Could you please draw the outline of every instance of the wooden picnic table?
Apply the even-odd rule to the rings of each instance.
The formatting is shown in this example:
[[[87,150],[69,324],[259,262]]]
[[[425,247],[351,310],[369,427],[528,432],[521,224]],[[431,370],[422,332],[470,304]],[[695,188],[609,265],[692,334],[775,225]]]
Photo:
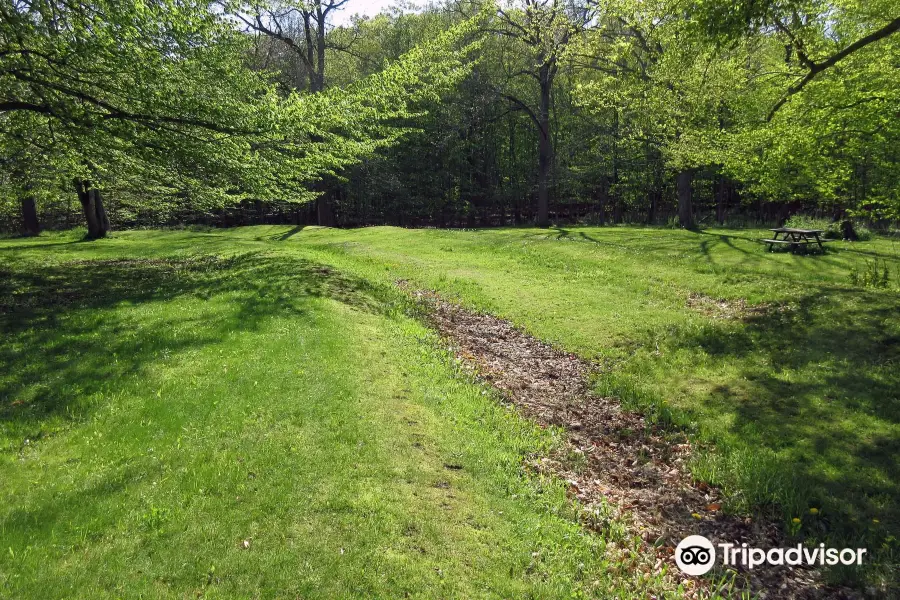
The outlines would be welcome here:
[[[822,240],[820,236],[824,230],[810,229],[804,229],[780,227],[769,230],[774,232],[772,239],[765,239],[761,241],[767,243],[770,251],[777,244],[783,245],[784,244],[789,245],[792,250],[802,247],[808,247],[809,244],[818,244],[819,249],[824,251],[823,243],[830,240]],[[779,234],[783,237],[779,240]]]

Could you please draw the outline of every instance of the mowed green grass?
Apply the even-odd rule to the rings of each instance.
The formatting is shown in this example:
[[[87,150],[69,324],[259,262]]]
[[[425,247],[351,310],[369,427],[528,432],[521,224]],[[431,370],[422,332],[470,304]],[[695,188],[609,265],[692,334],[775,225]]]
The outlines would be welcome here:
[[[900,302],[898,298],[900,243],[887,239],[830,245],[825,256],[767,253],[757,241],[769,232],[721,230],[694,232],[636,227],[443,231],[380,227],[352,230],[266,226],[206,232],[120,232],[98,243],[73,243],[77,234],[0,242],[4,269],[41,274],[42,281],[6,283],[7,294],[24,289],[55,290],[63,280],[108,293],[41,309],[34,318],[2,317],[16,328],[4,343],[4,364],[13,365],[1,388],[7,438],[3,470],[23,474],[3,488],[8,507],[3,537],[35,501],[24,490],[55,508],[61,493],[94,478],[94,449],[124,446],[105,463],[120,465],[109,510],[99,511],[74,492],[77,518],[55,517],[55,527],[19,526],[14,554],[0,559],[7,580],[28,580],[20,564],[42,565],[49,547],[56,553],[51,565],[68,565],[85,586],[107,570],[85,571],[89,548],[104,548],[130,569],[132,588],[177,596],[187,590],[233,595],[256,589],[327,595],[461,595],[565,595],[580,588],[601,596],[618,584],[637,597],[635,577],[607,573],[607,536],[587,536],[574,528],[558,486],[529,479],[520,468],[523,456],[546,450],[555,438],[510,416],[477,387],[460,380],[427,331],[408,316],[391,286],[400,278],[439,291],[470,306],[508,318],[537,336],[598,362],[597,391],[692,432],[702,449],[691,467],[698,478],[724,487],[731,512],[773,512],[802,540],[868,547],[877,565],[833,575],[846,581],[895,584],[900,518]],[[249,254],[233,265],[192,269],[163,286],[146,266],[105,264],[96,283],[86,267],[73,270],[59,262]],[[285,429],[283,445],[265,446],[264,459],[284,471],[280,499],[259,466],[243,467],[258,445],[273,443],[294,410],[304,430]],[[878,291],[852,286],[849,274],[875,258],[888,261],[893,288]],[[145,465],[181,464],[183,471],[126,484],[126,455]],[[711,302],[767,307],[738,318],[721,318]],[[446,492],[486,521],[458,520],[459,513],[440,507]],[[380,518],[359,518],[359,495],[374,488]],[[185,421],[208,433],[201,447],[183,448]],[[332,475],[333,485],[297,484],[318,465]],[[279,542],[263,544],[247,524],[269,523]],[[146,452],[151,434],[169,441],[167,460]],[[230,472],[233,484],[266,491],[256,496],[213,485]],[[138,426],[134,412],[156,406],[156,427]],[[284,522],[308,523],[290,539],[301,552],[290,551]],[[374,474],[361,480],[340,461],[370,466]],[[344,515],[328,493],[355,499]],[[359,557],[341,535],[363,536]],[[134,571],[136,555],[161,571]],[[113,544],[149,545],[146,556]],[[248,413],[265,442],[248,435]],[[59,455],[55,472],[45,462],[50,448]],[[25,448],[21,440],[43,432],[44,438]],[[171,495],[153,499],[164,479]],[[70,541],[89,532],[103,542]],[[106,423],[98,440],[91,438],[98,422]],[[299,556],[311,566],[297,576]],[[105,528],[90,524],[109,512]],[[353,454],[361,435],[366,453]],[[249,552],[237,546],[254,535]],[[340,416],[340,428],[321,425]],[[354,559],[362,572],[342,568]]]
[[[212,234],[121,232],[106,240],[85,244],[73,233],[0,243],[0,598],[184,598],[501,597],[506,598],[639,597],[666,592],[658,579],[622,561],[622,550],[633,543],[614,521],[599,535],[580,528],[560,482],[530,476],[523,463],[558,446],[561,437],[520,418],[483,387],[462,376],[434,336],[409,314],[411,307],[393,288],[318,263],[318,249],[256,238],[254,231],[241,230]]]
[[[823,256],[767,252],[757,240],[770,236],[768,231],[728,230],[686,231],[633,227],[451,231],[374,228],[353,231],[250,228],[237,235],[248,238],[276,240],[317,250],[319,259],[373,280],[407,279],[450,295],[473,307],[507,317],[535,335],[597,361],[602,371],[596,386],[600,393],[619,396],[626,404],[693,431],[703,448],[692,467],[697,478],[722,486],[729,496],[729,511],[774,513],[800,539],[868,547],[878,563],[865,577],[896,582],[900,520],[900,278],[900,241],[883,238],[857,243],[833,242]],[[852,286],[850,270],[863,269],[875,258],[888,264],[892,283],[887,291]],[[768,308],[725,319],[710,303],[721,300]],[[858,571],[835,574],[844,581],[858,579]]]

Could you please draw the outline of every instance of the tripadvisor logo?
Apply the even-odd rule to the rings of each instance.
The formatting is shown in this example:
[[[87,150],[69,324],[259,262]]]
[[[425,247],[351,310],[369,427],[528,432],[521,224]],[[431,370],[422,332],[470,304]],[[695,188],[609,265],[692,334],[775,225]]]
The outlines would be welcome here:
[[[721,552],[723,566],[741,566],[752,569],[761,565],[789,565],[793,566],[804,565],[860,565],[867,550],[863,548],[851,549],[826,548],[823,543],[816,547],[806,547],[801,544],[790,548],[774,548],[767,550],[749,547],[747,544],[719,543],[718,548]],[[691,535],[681,541],[675,549],[675,561],[681,571],[692,576],[703,575],[712,569],[715,564],[717,555],[716,548],[708,538],[698,535]]]
[[[714,546],[706,537],[698,535],[691,535],[682,540],[676,548],[675,555],[676,564],[685,574],[697,576],[705,574],[714,566],[716,554]]]

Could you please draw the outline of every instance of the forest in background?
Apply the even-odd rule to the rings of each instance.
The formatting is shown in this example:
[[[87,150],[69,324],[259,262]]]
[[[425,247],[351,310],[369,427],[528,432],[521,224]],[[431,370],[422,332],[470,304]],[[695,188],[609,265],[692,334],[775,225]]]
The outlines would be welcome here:
[[[0,221],[4,230],[36,233],[42,228],[88,227],[88,237],[101,237],[112,227],[284,223],[353,226],[371,224],[454,227],[561,222],[672,224],[682,226],[782,221],[795,212],[813,213],[831,221],[854,219],[882,229],[896,224],[900,210],[897,161],[900,144],[900,7],[895,0],[611,0],[522,0],[500,4],[455,0],[419,6],[402,4],[378,16],[335,20],[347,0],[93,3],[77,4],[54,0],[4,0],[0,17]]]

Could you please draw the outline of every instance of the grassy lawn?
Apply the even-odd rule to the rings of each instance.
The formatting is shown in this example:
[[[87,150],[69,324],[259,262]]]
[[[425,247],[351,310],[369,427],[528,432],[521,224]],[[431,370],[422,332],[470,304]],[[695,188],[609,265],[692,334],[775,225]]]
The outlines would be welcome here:
[[[451,295],[472,306],[505,316],[542,338],[597,360],[605,371],[597,382],[598,390],[697,431],[699,440],[715,444],[692,467],[699,478],[718,484],[731,495],[730,509],[740,511],[776,506],[786,526],[795,516],[803,521],[796,534],[807,539],[867,545],[887,563],[897,563],[897,533],[900,528],[900,301],[900,242],[884,239],[855,243],[834,242],[822,256],[765,252],[757,240],[769,236],[767,231],[708,230],[701,232],[623,227],[619,228],[521,229],[462,231],[408,230],[378,228],[350,231],[302,230],[287,239],[316,250],[320,259],[373,280],[408,279]],[[851,286],[850,271],[876,258],[887,260],[893,281],[889,291]],[[727,308],[743,303],[767,308],[746,311],[742,319],[716,308],[720,299]],[[262,228],[246,230],[242,235],[274,240],[286,235]]]
[[[660,590],[661,583],[640,573],[615,572],[619,554],[608,552],[607,543],[629,544],[621,530],[613,526],[605,535],[588,534],[577,525],[560,484],[527,475],[522,460],[559,444],[558,435],[529,424],[495,401],[487,390],[461,376],[429,331],[404,313],[408,307],[396,291],[311,262],[312,249],[249,240],[247,230],[215,235],[126,232],[96,243],[80,243],[74,234],[0,241],[0,361],[0,598],[513,597],[642,596]]]
[[[410,317],[392,284],[401,277],[510,319],[534,334],[599,362],[598,390],[693,430],[708,447],[692,467],[698,477],[725,487],[733,511],[778,505],[781,519],[801,518],[800,537],[862,542],[885,561],[895,560],[900,515],[900,318],[900,242],[832,243],[824,256],[764,253],[755,231],[590,228],[451,231],[380,228],[337,230],[270,226],[208,232],[122,232],[96,243],[79,243],[75,233],[0,241],[0,320],[4,333],[0,379],[0,596],[22,597],[343,596],[569,597],[574,589],[597,595],[642,596],[643,580],[607,570],[606,543],[619,534],[586,535],[572,522],[560,487],[526,476],[521,460],[558,442],[553,433],[535,429],[498,406],[483,389],[459,376],[430,333]],[[848,274],[875,256],[888,260],[895,288],[887,291],[853,287]]]

